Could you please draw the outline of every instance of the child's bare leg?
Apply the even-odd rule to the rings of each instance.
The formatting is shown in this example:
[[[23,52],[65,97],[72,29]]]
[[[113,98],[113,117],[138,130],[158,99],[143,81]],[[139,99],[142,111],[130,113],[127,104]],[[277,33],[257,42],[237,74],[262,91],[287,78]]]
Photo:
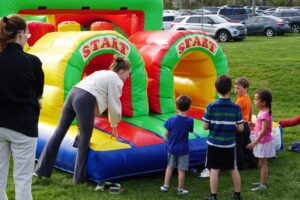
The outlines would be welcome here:
[[[241,180],[239,172],[236,167],[235,169],[231,170],[231,174],[234,188],[234,192],[240,192],[241,190]]]
[[[180,169],[178,169],[178,188],[182,189],[183,188],[184,188],[185,175],[185,171]]]
[[[164,185],[165,186],[169,186],[170,184],[170,179],[172,175],[172,173],[174,169],[168,166],[167,167],[165,172]]]
[[[211,169],[210,172],[210,183],[211,193],[213,194],[217,194],[218,184],[218,179],[219,171],[221,170],[217,169]]]
[[[268,181],[268,169],[267,158],[261,158],[259,159],[260,169],[261,176],[260,179],[260,183],[266,185]]]

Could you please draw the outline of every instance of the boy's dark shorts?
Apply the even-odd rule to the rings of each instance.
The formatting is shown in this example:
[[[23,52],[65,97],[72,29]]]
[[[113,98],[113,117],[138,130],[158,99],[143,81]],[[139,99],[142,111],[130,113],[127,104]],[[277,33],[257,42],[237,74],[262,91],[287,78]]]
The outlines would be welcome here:
[[[206,168],[211,169],[215,169],[232,170],[237,167],[236,158],[236,151],[235,147],[229,148],[222,148],[209,145],[208,146],[206,160]]]

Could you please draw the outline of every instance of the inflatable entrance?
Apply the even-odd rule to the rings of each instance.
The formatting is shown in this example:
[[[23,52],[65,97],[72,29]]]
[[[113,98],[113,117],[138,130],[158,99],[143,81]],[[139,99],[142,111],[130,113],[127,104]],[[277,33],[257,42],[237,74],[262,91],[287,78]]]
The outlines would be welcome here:
[[[106,116],[96,118],[88,156],[88,172],[90,179],[98,182],[106,180],[163,170],[167,162],[164,123],[169,117],[175,115],[174,98],[180,94],[189,94],[193,100],[193,106],[190,115],[196,118],[194,132],[190,133],[191,165],[204,163],[206,148],[206,140],[207,132],[203,131],[200,119],[207,104],[215,98],[214,81],[219,74],[228,73],[227,61],[220,47],[214,40],[203,34],[186,31],[182,32],[145,31],[135,34],[128,39],[114,31],[88,32],[57,32],[49,33],[40,39],[29,51],[41,58],[46,76],[44,93],[43,108],[40,119],[37,158],[56,127],[65,97],[73,86],[83,78],[94,71],[108,68],[112,60],[113,55],[120,55],[126,57],[132,65],[132,71],[130,79],[125,82],[121,99],[123,111],[123,120],[119,125],[120,142],[110,138],[111,129]],[[56,167],[71,172],[73,171],[77,149],[73,147],[74,138],[79,133],[75,123],[70,129],[59,150]]]

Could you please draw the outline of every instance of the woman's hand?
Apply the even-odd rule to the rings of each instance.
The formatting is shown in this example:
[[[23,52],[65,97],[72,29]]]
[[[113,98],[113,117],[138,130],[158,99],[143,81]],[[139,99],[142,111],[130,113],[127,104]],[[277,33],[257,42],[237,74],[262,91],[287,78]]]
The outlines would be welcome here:
[[[253,149],[256,145],[258,143],[255,142],[251,142],[253,143],[249,143],[246,147],[247,149],[252,150],[253,150]]]
[[[100,113],[99,108],[97,102],[95,104],[94,111],[94,115],[95,117],[100,116]]]
[[[112,127],[112,131],[111,138],[114,137],[115,137],[117,141],[119,139],[118,136],[118,132],[117,127]]]
[[[255,127],[255,123],[251,122],[248,122],[249,129],[252,131],[254,131]]]

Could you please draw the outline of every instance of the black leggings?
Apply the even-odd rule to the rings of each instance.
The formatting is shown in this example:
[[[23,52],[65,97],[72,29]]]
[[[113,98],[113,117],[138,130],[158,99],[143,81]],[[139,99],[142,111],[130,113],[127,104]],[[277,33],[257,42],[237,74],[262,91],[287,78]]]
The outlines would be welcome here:
[[[41,176],[50,177],[52,172],[60,145],[73,120],[77,117],[78,121],[78,125],[80,134],[80,139],[78,143],[78,150],[76,158],[73,180],[75,184],[84,183],[87,179],[87,173],[86,168],[87,154],[94,123],[94,108],[96,103],[96,99],[93,95],[86,91],[78,88],[73,88],[70,92],[64,104],[60,120],[58,125],[54,133],[50,139],[46,146],[43,150],[36,168],[37,175]]]

